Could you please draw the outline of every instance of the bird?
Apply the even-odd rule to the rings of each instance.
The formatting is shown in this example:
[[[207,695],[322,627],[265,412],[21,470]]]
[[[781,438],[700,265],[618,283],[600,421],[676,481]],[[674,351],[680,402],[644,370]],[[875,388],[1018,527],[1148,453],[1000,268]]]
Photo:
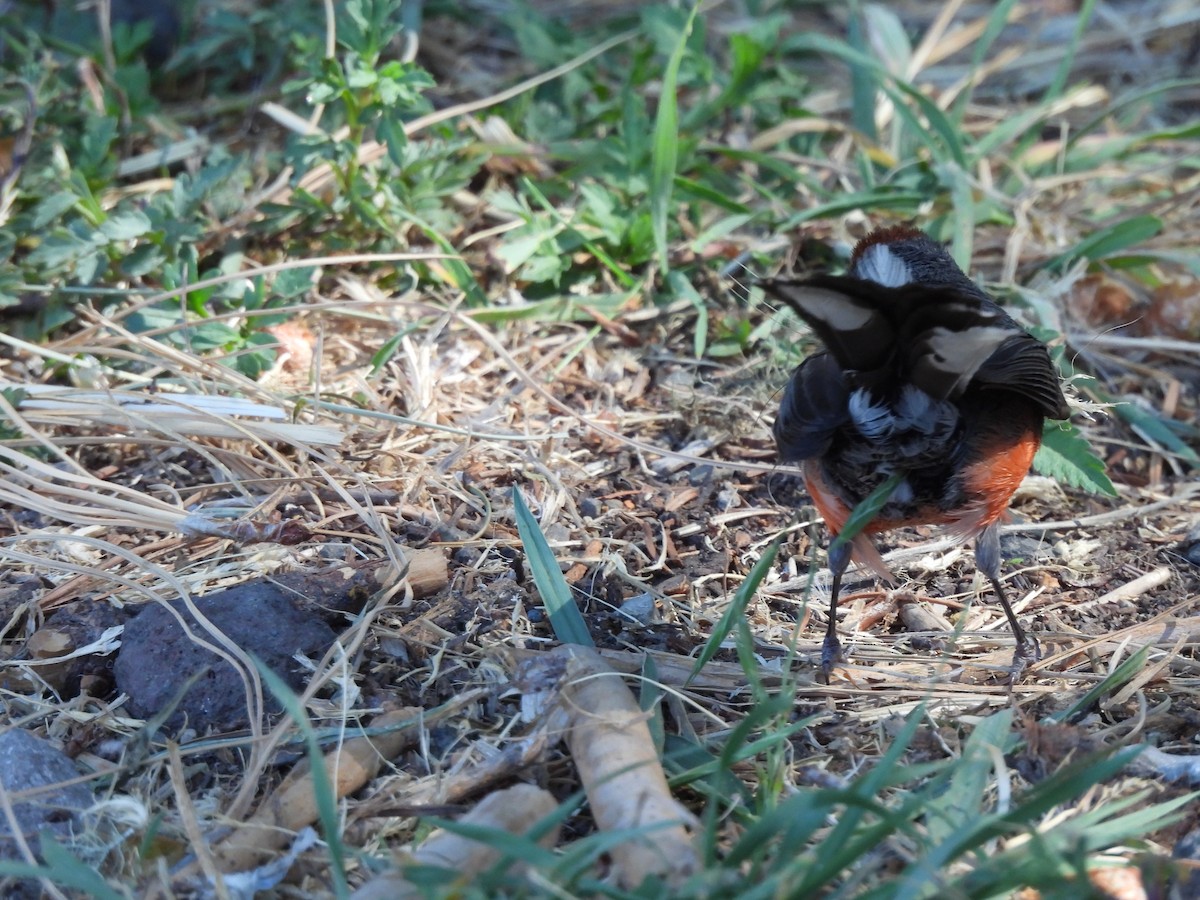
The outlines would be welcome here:
[[[943,246],[909,224],[874,229],[855,246],[846,275],[817,274],[802,278],[778,277],[759,280],[764,291],[794,311],[824,344],[824,350],[807,356],[791,373],[772,430],[781,462],[800,463],[807,492],[834,537],[828,553],[832,579],[828,627],[822,644],[821,673],[826,684],[843,655],[835,624],[838,596],[846,569],[853,559],[893,584],[894,578],[870,537],[899,527],[923,524],[942,525],[960,541],[974,540],[975,567],[987,577],[1009,623],[1016,645],[1008,680],[1015,684],[1030,661],[1040,660],[1040,645],[1019,623],[1002,584],[999,524],[1040,445],[1045,419],[1066,420],[1071,413],[1047,346],[1019,325],[959,267]],[[855,507],[875,491],[892,490],[866,527],[849,541],[836,540]]]

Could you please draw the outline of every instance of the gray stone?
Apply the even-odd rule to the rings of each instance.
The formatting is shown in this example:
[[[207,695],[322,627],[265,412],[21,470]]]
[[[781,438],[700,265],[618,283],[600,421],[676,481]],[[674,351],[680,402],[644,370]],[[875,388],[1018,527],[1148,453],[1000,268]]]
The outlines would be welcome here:
[[[0,779],[11,800],[16,821],[30,848],[37,854],[40,844],[40,833],[47,828],[60,842],[80,831],[82,824],[80,813],[92,806],[94,799],[91,791],[84,783],[63,784],[79,778],[80,773],[73,761],[50,743],[19,728],[10,728],[0,733]],[[0,858],[23,859],[7,817],[0,814]],[[32,792],[29,796],[17,798],[14,794]]]

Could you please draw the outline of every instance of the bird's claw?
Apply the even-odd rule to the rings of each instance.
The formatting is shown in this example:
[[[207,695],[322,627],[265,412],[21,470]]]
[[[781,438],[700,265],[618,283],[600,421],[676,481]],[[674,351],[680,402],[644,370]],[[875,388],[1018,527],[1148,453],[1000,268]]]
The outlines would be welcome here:
[[[1015,685],[1020,679],[1028,665],[1032,662],[1038,662],[1042,657],[1040,644],[1031,634],[1023,633],[1022,640],[1018,641],[1010,667],[1007,682],[1011,686]]]

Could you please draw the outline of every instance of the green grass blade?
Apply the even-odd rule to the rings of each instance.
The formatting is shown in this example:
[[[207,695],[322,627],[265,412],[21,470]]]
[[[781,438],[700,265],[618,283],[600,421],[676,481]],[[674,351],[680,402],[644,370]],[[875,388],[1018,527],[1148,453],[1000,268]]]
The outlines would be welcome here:
[[[1088,28],[1095,10],[1096,0],[1083,0],[1076,18],[1075,28],[1070,41],[1055,73],[1052,83],[1047,89],[1044,96],[1051,100],[1057,99],[1062,93],[1073,67],[1080,43]]]
[[[893,101],[897,115],[902,116],[922,138],[923,145],[937,158],[952,160],[959,168],[965,170],[968,164],[967,157],[960,132],[941,109],[928,97],[917,88],[903,81],[896,80],[893,87],[884,85],[884,91]],[[917,118],[908,104],[903,101],[906,96],[928,121],[928,127]]]
[[[696,289],[689,278],[680,271],[667,273],[666,283],[674,297],[688,300],[695,308],[697,317],[693,337],[693,352],[697,359],[703,358],[708,346],[708,338],[709,324],[708,307],[704,299]]]
[[[1158,444],[1193,465],[1200,465],[1200,455],[1173,431],[1170,423],[1151,410],[1131,402],[1122,402],[1114,406],[1114,412],[1143,437]]]
[[[553,552],[545,538],[537,521],[528,507],[519,488],[514,486],[512,492],[517,528],[534,581],[544,604],[555,634],[561,642],[591,647],[595,646],[581,613],[576,605]]]
[[[928,888],[960,852],[960,836],[984,818],[990,777],[995,765],[995,750],[1001,754],[1010,749],[1015,740],[1011,732],[1013,712],[1010,707],[980,721],[967,740],[960,755],[948,769],[948,779],[944,788],[929,794],[923,813],[928,850],[916,860],[894,896],[899,900],[925,896]]]
[[[969,71],[977,73],[987,57],[988,52],[1000,34],[1009,24],[1009,19],[1018,0],[1002,0],[995,4],[989,16],[983,33],[975,43]],[[950,113],[950,118],[957,129],[961,130],[966,109],[973,94],[977,82],[973,82],[959,94]]]
[[[832,543],[830,551],[850,542],[862,532],[878,514],[896,488],[905,477],[903,472],[895,472],[854,508],[842,529]]]
[[[337,797],[327,770],[319,739],[298,697],[282,679],[259,659],[251,655],[264,683],[275,698],[279,701],[302,735],[305,745],[321,831],[330,857],[330,873],[335,894],[341,900],[350,896],[345,873],[345,849],[341,839]]]
[[[726,637],[733,631],[738,621],[745,619],[745,609],[773,564],[778,552],[781,538],[776,538],[767,548],[733,596],[726,610],[702,649],[689,677],[690,682],[717,653]]]
[[[969,270],[973,252],[973,244],[976,224],[975,211],[974,188],[966,171],[956,164],[946,163],[941,166],[942,183],[947,183],[952,198],[954,214],[950,218],[952,222],[951,247],[951,255],[964,271]]]
[[[1114,692],[1144,669],[1150,652],[1150,647],[1143,647],[1124,661],[1112,672],[1092,688],[1081,698],[1062,711],[1057,712],[1048,717],[1050,721],[1058,723],[1070,722],[1083,714],[1090,712],[1100,698]]]
[[[668,224],[671,211],[671,200],[678,159],[679,134],[677,90],[679,70],[699,8],[697,4],[692,9],[670,58],[664,74],[661,94],[656,115],[651,160],[650,203],[655,250],[659,268],[663,274],[669,271]]]
[[[881,188],[871,191],[846,193],[823,204],[819,204],[797,212],[782,222],[777,230],[783,232],[788,231],[805,222],[837,217],[856,210],[868,210],[874,212],[887,209],[896,209],[910,211],[914,214],[919,205],[927,201],[929,196],[925,192]]]
[[[851,121],[855,129],[873,142],[877,142],[878,136],[875,119],[875,98],[879,85],[876,67],[866,65],[859,61],[853,61],[849,63],[851,75]],[[863,30],[860,11],[856,10],[849,18],[847,26],[847,37],[849,45],[864,56],[869,55],[865,36]]]
[[[1163,221],[1155,216],[1142,215],[1126,219],[1095,231],[1070,250],[1052,259],[1045,264],[1045,268],[1052,270],[1062,269],[1075,260],[1082,258],[1095,261],[1157,236],[1162,231]]]
[[[113,889],[97,871],[89,866],[57,842],[49,829],[43,829],[40,833],[40,851],[46,862],[45,867],[14,860],[0,860],[0,877],[45,879],[56,885],[81,891],[84,895],[101,900],[123,900],[124,895]]]

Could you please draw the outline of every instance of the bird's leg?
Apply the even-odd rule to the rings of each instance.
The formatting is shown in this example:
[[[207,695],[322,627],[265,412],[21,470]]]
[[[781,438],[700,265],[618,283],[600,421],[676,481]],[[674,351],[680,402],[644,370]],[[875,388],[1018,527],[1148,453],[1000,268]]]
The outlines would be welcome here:
[[[822,645],[821,670],[823,683],[828,684],[832,670],[842,660],[841,645],[836,632],[838,602],[842,578],[851,558],[851,547],[848,542],[840,543],[835,539],[829,550],[828,560],[832,575],[831,596],[827,629]]]
[[[977,567],[989,580],[1007,618],[1015,639],[1016,647],[1009,674],[1009,684],[1016,682],[1029,662],[1040,660],[1041,650],[1038,642],[1021,627],[1009,602],[1000,580],[1001,553],[999,539],[999,525],[994,523],[982,531],[976,540],[975,555]]]

